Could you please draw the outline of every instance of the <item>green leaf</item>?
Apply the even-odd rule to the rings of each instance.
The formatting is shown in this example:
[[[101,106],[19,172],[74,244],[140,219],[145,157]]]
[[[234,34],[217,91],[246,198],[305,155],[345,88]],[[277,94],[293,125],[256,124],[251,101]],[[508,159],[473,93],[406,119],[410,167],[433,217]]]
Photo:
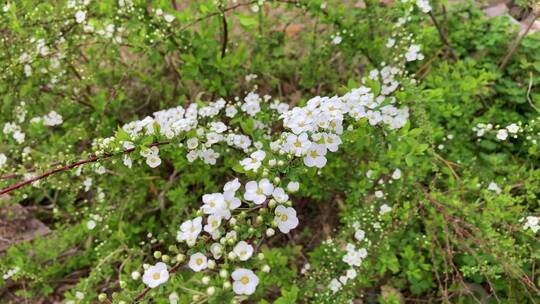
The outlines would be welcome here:
[[[238,15],[237,17],[241,25],[242,26],[248,28],[255,27],[257,24],[257,20],[254,18],[250,16],[244,15]]]

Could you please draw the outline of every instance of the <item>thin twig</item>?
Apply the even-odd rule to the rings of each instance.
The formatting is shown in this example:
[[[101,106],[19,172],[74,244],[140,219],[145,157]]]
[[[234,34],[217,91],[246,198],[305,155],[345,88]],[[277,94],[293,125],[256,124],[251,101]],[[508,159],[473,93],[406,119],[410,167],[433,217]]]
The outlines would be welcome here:
[[[532,87],[533,81],[532,72],[529,72],[530,79],[527,92],[527,99],[530,106],[538,112],[540,112],[540,110],[535,106],[533,101],[530,95]]]
[[[221,54],[221,58],[223,58],[225,57],[228,41],[228,25],[225,11],[223,11],[222,14],[222,19],[223,33]]]
[[[430,17],[438,31],[440,38],[443,43],[447,48],[448,52],[449,52],[453,59],[457,59],[457,58],[452,47],[449,42],[448,37],[445,32],[441,26],[438,22],[432,10],[431,12],[430,10],[429,15]]]
[[[0,190],[0,195],[6,194],[23,187],[45,178],[56,173],[68,171],[72,169],[88,163],[91,163],[110,158],[116,156],[133,152],[136,148],[131,148],[123,151],[119,153],[113,154],[105,154],[101,156],[93,155],[87,159],[78,161],[64,166],[49,170],[42,174],[27,180],[22,181],[11,185],[7,187]],[[170,143],[168,140],[163,142],[157,142],[150,145],[150,147],[155,146],[165,145]]]
[[[528,33],[534,24],[540,13],[540,10],[536,12],[535,12],[534,8],[533,10],[532,17],[530,22],[525,30],[520,34],[518,36],[513,42],[508,52],[503,59],[500,64],[499,68],[501,71],[505,69],[510,60],[517,49],[521,42]]]

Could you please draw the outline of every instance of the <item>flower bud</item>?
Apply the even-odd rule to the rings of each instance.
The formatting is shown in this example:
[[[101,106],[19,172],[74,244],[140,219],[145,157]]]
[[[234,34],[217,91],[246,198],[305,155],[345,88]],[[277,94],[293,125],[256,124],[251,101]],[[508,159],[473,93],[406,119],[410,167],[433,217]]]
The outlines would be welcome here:
[[[275,230],[271,228],[268,228],[266,231],[266,236],[269,237],[273,236],[275,234]]]
[[[159,259],[162,255],[163,254],[159,251],[155,251],[153,255],[155,257],[153,258]]]
[[[262,268],[262,271],[266,273],[270,272],[270,266],[266,264],[266,266],[265,264]]]
[[[215,287],[211,286],[209,288],[208,286],[206,293],[207,291],[207,295],[212,296],[215,292]]]
[[[230,253],[229,251],[228,257],[229,259],[234,260],[236,258],[236,254],[235,253],[231,251]]]
[[[204,285],[208,285],[210,281],[210,277],[208,276],[204,276],[201,280],[201,281]]]
[[[277,176],[275,177],[274,178],[274,184],[276,184],[276,185],[280,183],[281,181],[281,179]]]
[[[179,262],[179,263],[184,261],[185,259],[185,255],[183,254],[178,254],[176,257],[177,262]]]
[[[168,255],[162,255],[162,257],[161,257],[163,262],[169,262],[170,258]]]
[[[229,275],[227,270],[226,269],[222,269],[221,271],[220,269],[219,276],[222,278],[226,279],[228,276]]]
[[[226,290],[230,289],[231,287],[231,283],[229,281],[225,281],[223,284],[223,289]]]
[[[263,253],[262,252],[258,254],[257,257],[259,260],[263,260],[265,257]]]
[[[258,215],[260,216],[257,216],[256,221],[257,224],[261,224],[263,221],[264,220],[262,216]],[[250,229],[252,229],[251,227]]]
[[[216,266],[216,262],[213,260],[208,260],[207,265],[208,268],[210,269],[214,269]]]
[[[107,295],[105,293],[101,293],[100,295],[99,293],[98,300],[99,302],[103,302],[107,300]]]
[[[131,274],[132,279],[134,280],[138,280],[140,277],[140,272],[137,271],[133,271]]]

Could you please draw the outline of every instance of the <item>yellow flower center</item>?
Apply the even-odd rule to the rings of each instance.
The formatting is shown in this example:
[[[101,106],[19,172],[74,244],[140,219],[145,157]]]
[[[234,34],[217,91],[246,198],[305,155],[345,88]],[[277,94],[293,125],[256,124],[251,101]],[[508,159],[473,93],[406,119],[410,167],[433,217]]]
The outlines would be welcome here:
[[[248,253],[244,250],[240,252],[240,256],[244,256]]]
[[[199,265],[203,264],[203,259],[201,258],[197,258],[196,260],[196,264]]]
[[[311,153],[310,152],[312,158],[318,157],[319,156],[316,150],[312,150]]]
[[[152,277],[154,280],[159,280],[160,278],[160,274],[161,273],[157,272],[153,274]]]
[[[263,194],[262,189],[258,188],[257,187],[256,194],[258,195],[262,195]]]
[[[240,280],[242,284],[243,283],[245,285],[247,285],[249,282],[249,278],[247,276],[243,276]]]
[[[280,220],[284,222],[288,220],[288,216],[285,214],[281,214],[280,216]]]

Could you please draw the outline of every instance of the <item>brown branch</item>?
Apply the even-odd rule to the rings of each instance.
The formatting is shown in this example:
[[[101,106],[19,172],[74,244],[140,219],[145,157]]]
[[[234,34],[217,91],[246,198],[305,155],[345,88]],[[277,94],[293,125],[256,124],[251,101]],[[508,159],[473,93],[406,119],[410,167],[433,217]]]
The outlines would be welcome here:
[[[77,161],[70,164],[47,171],[37,176],[30,179],[18,182],[0,190],[0,195],[6,194],[23,187],[45,178],[51,175],[62,172],[68,171],[72,169],[88,163],[91,163],[110,158],[116,156],[133,152],[136,148],[131,148],[123,151],[119,153],[113,154],[111,153],[100,156],[94,155],[84,160]],[[168,140],[163,142],[157,142],[150,145],[150,147],[155,146],[165,145],[170,143]]]
[[[532,108],[538,112],[540,112],[540,110],[535,106],[533,101],[530,95],[533,83],[533,77],[532,72],[529,72],[530,79],[527,92],[527,99],[529,104]]]
[[[222,43],[221,54],[221,58],[223,58],[225,57],[228,41],[228,25],[225,11],[223,11],[222,14],[222,18],[223,34]]]
[[[449,52],[453,59],[457,59],[457,58],[452,47],[449,42],[448,37],[446,33],[438,22],[432,10],[428,13],[435,26],[436,27],[439,34],[440,38],[443,43],[447,48],[448,52]]]
[[[513,42],[508,52],[502,60],[500,65],[499,68],[501,71],[505,69],[510,60],[517,49],[521,42],[528,33],[534,24],[540,13],[540,9],[536,12],[534,7],[531,19],[527,27]]]

